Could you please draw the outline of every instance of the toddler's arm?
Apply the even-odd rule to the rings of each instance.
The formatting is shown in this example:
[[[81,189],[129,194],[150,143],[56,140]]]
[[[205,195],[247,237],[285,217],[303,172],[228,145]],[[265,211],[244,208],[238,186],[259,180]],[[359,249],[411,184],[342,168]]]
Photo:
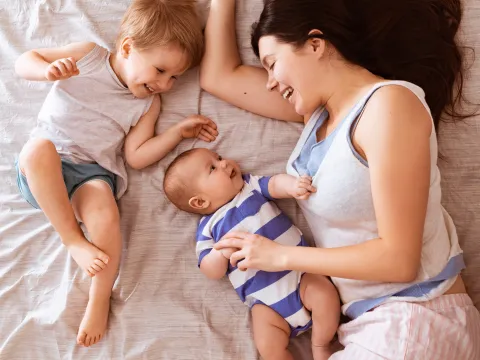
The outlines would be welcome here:
[[[200,264],[200,269],[204,275],[205,275],[210,279],[221,279],[225,275],[228,268],[228,264],[229,260],[222,252],[218,250],[212,249],[202,260]]]
[[[277,174],[279,175],[272,176],[268,184],[268,190],[271,197],[276,199],[285,198],[294,198],[302,200],[306,200],[312,193],[316,192],[316,188],[311,185],[312,181],[312,178],[308,176],[301,176],[297,178],[293,176],[286,174]]]
[[[125,145],[125,156],[126,160],[131,167],[137,169],[142,169],[160,160],[176,147],[183,139],[195,137],[208,142],[215,140],[217,134],[216,125],[213,121],[200,115],[192,115],[171,127],[163,133],[155,136],[155,125],[160,113],[161,103],[159,95],[155,95],[154,99],[150,108],[142,117],[138,122],[136,126],[131,129],[126,138]]]
[[[30,50],[22,54],[17,60],[15,64],[16,73],[24,79],[35,81],[51,81],[62,80],[80,74],[76,66],[76,62],[80,60],[94,48],[96,44],[91,42],[79,42],[56,48],[46,48]]]

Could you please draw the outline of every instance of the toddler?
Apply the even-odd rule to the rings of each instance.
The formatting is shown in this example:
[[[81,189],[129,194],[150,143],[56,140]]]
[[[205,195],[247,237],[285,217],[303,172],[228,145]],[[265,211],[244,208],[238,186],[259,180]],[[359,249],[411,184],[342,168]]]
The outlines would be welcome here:
[[[39,114],[37,125],[20,154],[17,164],[17,178],[20,191],[28,202],[45,213],[75,261],[92,279],[88,304],[77,334],[77,343],[86,346],[93,345],[101,339],[106,329],[112,288],[118,269],[122,246],[117,201],[127,189],[126,161],[132,168],[140,169],[159,161],[184,138],[197,137],[206,141],[214,140],[217,134],[216,125],[209,119],[199,116],[191,116],[170,128],[165,133],[155,136],[155,127],[161,108],[160,94],[169,90],[184,71],[200,62],[203,46],[202,33],[193,1],[181,0],[134,0],[122,20],[114,54],[94,43],[88,42],[73,43],[62,47],[31,50],[20,56],[16,63],[16,73],[28,80],[54,82]],[[85,237],[77,221],[83,222],[88,231],[92,244]]]

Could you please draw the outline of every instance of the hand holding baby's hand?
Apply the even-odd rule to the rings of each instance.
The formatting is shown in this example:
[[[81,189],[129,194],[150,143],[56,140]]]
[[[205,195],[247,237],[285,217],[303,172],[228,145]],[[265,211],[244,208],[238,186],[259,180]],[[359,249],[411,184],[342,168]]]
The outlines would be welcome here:
[[[297,178],[296,179],[293,188],[291,191],[290,195],[294,198],[300,200],[304,200],[308,199],[311,194],[316,192],[316,188],[312,185],[312,178],[309,176],[303,175]]]
[[[198,138],[204,141],[209,142],[214,141],[218,135],[217,126],[212,120],[208,118],[201,115],[192,115],[182,120],[178,125],[182,138]]]
[[[225,258],[230,259],[231,255],[240,249],[234,248],[225,248],[220,250],[219,250]]]
[[[71,57],[68,58],[58,59],[47,66],[45,74],[46,79],[50,81],[64,80],[79,74],[79,70],[77,68],[75,59]]]

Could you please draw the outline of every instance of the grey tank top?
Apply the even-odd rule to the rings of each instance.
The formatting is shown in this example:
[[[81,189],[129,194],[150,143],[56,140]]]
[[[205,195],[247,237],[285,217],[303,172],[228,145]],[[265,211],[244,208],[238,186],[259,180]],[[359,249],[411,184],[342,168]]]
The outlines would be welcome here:
[[[115,174],[117,178],[117,199],[125,193],[127,186],[127,176],[123,154],[123,148],[124,140],[131,127],[136,125],[141,116],[147,112],[151,105],[153,97],[142,99],[136,98],[120,81],[113,70],[109,62],[110,54],[108,50],[97,45],[91,52],[77,62],[77,66],[80,74],[69,79],[55,82],[49,92],[38,116],[37,127],[31,132],[31,138],[44,138],[52,141],[61,157],[75,163],[96,163]]]

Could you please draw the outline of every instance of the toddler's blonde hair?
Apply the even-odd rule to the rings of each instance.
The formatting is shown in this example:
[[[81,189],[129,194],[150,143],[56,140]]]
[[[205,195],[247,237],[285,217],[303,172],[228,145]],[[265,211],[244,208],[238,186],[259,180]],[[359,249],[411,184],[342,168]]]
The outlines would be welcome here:
[[[186,53],[188,60],[187,68],[191,68],[199,64],[203,54],[203,35],[194,0],[134,0],[129,7],[122,20],[119,34],[117,38],[117,50],[119,49],[123,40],[127,37],[131,39],[134,47],[139,50],[145,50],[155,46],[162,46],[170,44],[176,44]]]

